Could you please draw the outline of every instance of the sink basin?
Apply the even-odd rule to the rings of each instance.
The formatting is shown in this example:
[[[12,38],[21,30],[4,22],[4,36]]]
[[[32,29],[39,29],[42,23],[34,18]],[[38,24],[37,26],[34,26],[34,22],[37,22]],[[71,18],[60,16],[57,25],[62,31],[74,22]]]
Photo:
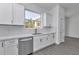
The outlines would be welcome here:
[[[33,33],[35,34],[31,34],[34,35],[41,35],[43,33]]]

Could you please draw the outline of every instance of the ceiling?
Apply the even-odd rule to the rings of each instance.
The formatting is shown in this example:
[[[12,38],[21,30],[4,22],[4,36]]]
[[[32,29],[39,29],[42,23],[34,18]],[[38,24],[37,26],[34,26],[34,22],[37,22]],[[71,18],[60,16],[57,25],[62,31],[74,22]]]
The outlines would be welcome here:
[[[69,9],[73,9],[77,8],[78,10],[79,6],[79,3],[33,3],[33,4],[45,9],[49,9],[53,8],[56,4],[60,4],[61,5],[65,8]]]
[[[56,4],[52,3],[36,3],[33,5],[35,5],[46,10],[49,10],[53,8]]]
[[[79,3],[34,3],[34,5],[35,5],[46,10],[47,11],[51,9],[56,5],[59,4],[65,9],[65,13],[67,17],[70,17],[75,15],[79,13]]]
[[[65,9],[65,13],[67,17],[72,17],[77,14],[79,14],[79,3],[29,3],[31,4],[41,8],[42,9],[46,11],[48,11],[52,9],[55,5],[59,4]],[[23,4],[26,5],[26,4],[27,3]]]

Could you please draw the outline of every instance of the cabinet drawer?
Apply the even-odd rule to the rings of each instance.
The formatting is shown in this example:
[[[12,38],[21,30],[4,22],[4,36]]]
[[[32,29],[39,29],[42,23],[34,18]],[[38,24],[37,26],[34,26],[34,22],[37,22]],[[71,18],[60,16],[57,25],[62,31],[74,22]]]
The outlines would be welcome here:
[[[18,39],[13,39],[9,40],[6,40],[5,42],[5,46],[10,46],[19,44],[18,43]]]
[[[39,37],[41,38],[44,39],[42,38],[47,38],[48,36],[49,35],[44,35]]]

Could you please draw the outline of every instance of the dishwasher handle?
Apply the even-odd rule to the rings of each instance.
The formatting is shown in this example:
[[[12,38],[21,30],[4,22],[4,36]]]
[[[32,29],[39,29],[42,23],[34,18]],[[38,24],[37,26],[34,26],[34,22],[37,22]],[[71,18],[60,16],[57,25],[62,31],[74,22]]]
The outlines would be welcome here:
[[[24,38],[19,41],[25,41],[32,40],[32,38],[28,38],[24,39]]]

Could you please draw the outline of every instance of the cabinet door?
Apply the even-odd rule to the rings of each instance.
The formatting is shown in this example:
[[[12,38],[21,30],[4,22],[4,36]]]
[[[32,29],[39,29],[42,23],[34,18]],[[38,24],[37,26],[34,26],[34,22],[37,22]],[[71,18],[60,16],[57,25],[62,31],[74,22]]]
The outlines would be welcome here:
[[[49,34],[48,37],[48,45],[50,45],[54,43],[54,38],[53,34]]]
[[[40,47],[43,48],[47,46],[48,44],[48,35],[42,35],[44,36],[40,36]]]
[[[13,4],[13,17],[14,15],[13,20],[13,24],[18,25],[24,25],[24,6],[17,4]]]
[[[12,4],[8,3],[0,3],[0,24],[11,24],[12,16]]]
[[[34,37],[33,42],[33,50],[34,52],[40,49],[40,38],[38,37]]]
[[[4,55],[4,50],[3,43],[4,42],[0,41],[0,55]]]
[[[18,55],[18,39],[13,39],[5,41],[5,55]]]
[[[47,14],[46,19],[46,26],[52,26],[52,15],[47,13],[46,16]]]
[[[17,45],[12,45],[14,46],[6,46],[5,49],[5,55],[18,55],[18,49]]]
[[[42,16],[42,24],[44,27],[47,26],[52,26],[52,15],[51,15],[47,13],[43,13]]]

